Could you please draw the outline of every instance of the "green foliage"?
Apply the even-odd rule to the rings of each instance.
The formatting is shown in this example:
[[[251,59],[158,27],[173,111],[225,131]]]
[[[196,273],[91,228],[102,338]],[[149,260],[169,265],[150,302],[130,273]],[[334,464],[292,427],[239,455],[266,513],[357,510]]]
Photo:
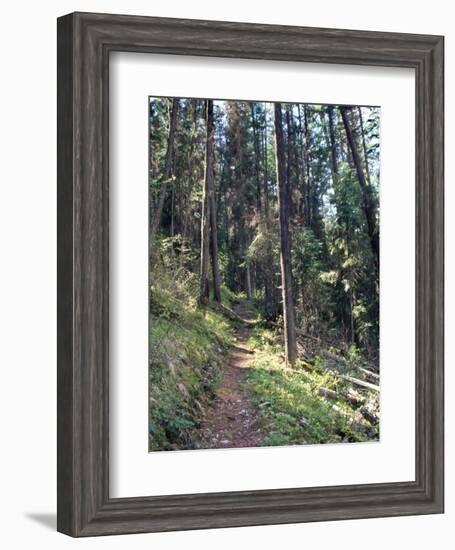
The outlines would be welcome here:
[[[248,377],[248,386],[259,408],[266,435],[264,444],[279,445],[363,440],[367,436],[352,427],[346,418],[355,413],[348,399],[342,397],[348,386],[333,374],[327,353],[341,357],[339,367],[353,376],[372,360],[377,361],[379,342],[379,293],[375,249],[366,220],[366,200],[371,201],[376,219],[379,212],[379,110],[375,108],[349,108],[349,126],[337,106],[282,104],[286,182],[289,202],[281,215],[288,216],[293,299],[301,360],[291,369],[284,369],[279,209],[276,173],[274,103],[214,100],[214,188],[218,258],[210,245],[210,257],[218,265],[222,283],[222,306],[199,309],[201,249],[201,223],[206,147],[205,99],[179,98],[178,118],[173,140],[172,175],[167,182],[162,181],[170,138],[169,133],[172,98],[150,98],[150,210],[153,216],[160,196],[164,197],[151,263],[150,326],[150,449],[195,448],[199,425],[210,404],[226,357],[232,331],[240,324],[233,311],[240,300],[256,316],[256,327],[248,342],[255,355]],[[340,398],[329,401],[319,393],[321,388],[338,392]],[[353,151],[357,148],[360,162],[355,165]],[[355,146],[347,138],[350,125]],[[363,171],[368,185],[361,186]]]
[[[296,315],[299,326],[313,335],[336,330],[339,339],[355,343],[367,352],[376,353],[379,341],[379,297],[362,193],[338,106],[284,104],[282,106],[286,149],[285,153],[290,202],[289,217]],[[280,261],[273,103],[217,100],[214,104],[215,150],[214,157],[218,239],[218,262],[222,281],[235,292],[246,292],[246,268],[250,269],[255,298],[263,302],[263,311],[267,318],[276,320],[280,310]],[[173,175],[169,182],[162,213],[159,232],[164,237],[162,255],[170,252],[182,256],[180,263],[188,272],[197,273],[199,268],[201,205],[204,176],[206,131],[204,99],[181,98],[174,144]],[[368,177],[369,197],[379,213],[379,181],[380,109],[372,107],[353,108],[348,112],[363,171]],[[169,134],[171,98],[150,98],[150,195],[152,213],[161,188]]]
[[[237,293],[235,293],[226,286],[224,284],[221,288],[221,297],[222,303],[231,309],[233,309],[236,304],[240,301],[242,297]]]
[[[313,365],[299,360],[294,368],[284,368],[283,351],[282,346],[273,331],[257,328],[248,343],[255,351],[254,361],[248,375],[248,387],[260,411],[265,437],[262,445],[287,445],[311,443],[333,443],[343,441],[365,441],[371,439],[353,425],[349,418],[354,412],[351,406],[341,395],[337,401],[330,401],[319,395],[319,389],[324,388],[338,392],[346,388],[344,382],[323,369],[326,361],[319,356]],[[338,409],[334,410],[333,403]]]
[[[331,214],[325,218],[325,230],[329,256],[328,269],[320,273],[320,279],[331,287],[330,300],[327,306],[337,314],[334,319],[335,323],[344,325],[347,339],[354,340],[366,350],[377,348],[379,339],[378,290],[375,285],[373,258],[364,215],[362,208],[362,200],[356,174],[348,164],[343,164],[338,178],[334,181],[333,192],[330,196],[329,206]],[[352,335],[350,323],[351,319],[354,330]]]
[[[297,319],[302,325],[304,321],[311,325],[312,333],[321,330],[321,325],[329,314],[325,311],[330,303],[330,288],[320,276],[326,267],[323,255],[323,244],[315,235],[313,229],[303,226],[296,229],[293,236],[292,261],[293,276],[296,286],[300,289],[300,293],[296,293],[297,311]]]
[[[248,248],[246,256],[247,262],[251,264],[255,261],[264,262],[273,262],[275,266],[279,266],[279,231],[277,219],[273,219],[267,226],[262,219],[258,224],[257,231]]]
[[[150,354],[149,387],[150,402],[149,413],[149,450],[168,450],[176,448],[193,448],[197,442],[195,434],[202,416],[212,397],[222,363],[231,341],[230,323],[222,314],[210,308],[201,311],[197,306],[195,276],[181,268],[173,269],[170,260],[167,265],[159,264],[154,267],[150,296]],[[228,295],[226,288],[223,292]]]

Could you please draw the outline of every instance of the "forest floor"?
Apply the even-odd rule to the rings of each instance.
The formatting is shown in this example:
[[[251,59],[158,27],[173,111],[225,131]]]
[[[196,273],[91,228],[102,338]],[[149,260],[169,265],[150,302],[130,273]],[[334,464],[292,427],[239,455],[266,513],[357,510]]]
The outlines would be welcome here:
[[[234,309],[235,314],[242,320],[235,332],[231,351],[228,356],[220,382],[215,392],[215,397],[210,408],[206,412],[200,428],[201,448],[226,448],[253,447],[260,446],[263,438],[258,411],[247,386],[245,384],[248,370],[252,365],[253,353],[248,344],[248,340],[255,322],[251,311],[246,308],[243,304],[239,302]]]
[[[318,443],[330,443],[374,440],[378,438],[378,395],[366,381],[348,377],[362,375],[358,358],[343,358],[336,356],[337,363],[333,362],[334,354],[320,344],[311,354],[309,360],[300,359],[294,367],[285,367],[281,332],[265,325],[252,303],[241,300],[231,306],[238,320],[234,324],[231,347],[221,364],[218,381],[213,390],[214,398],[205,411],[200,422],[200,428],[195,438],[197,448],[231,448]],[[308,358],[309,352],[308,347],[303,354]]]
[[[379,375],[362,355],[348,349],[344,351],[315,337],[298,337],[299,358],[294,366],[285,366],[282,327],[265,321],[258,306],[224,287],[222,291],[223,306],[212,304],[202,310],[188,291],[188,283],[163,277],[152,290],[150,305],[151,316],[150,331],[151,351],[149,377],[149,451],[166,450],[229,448],[370,441],[379,439]]]

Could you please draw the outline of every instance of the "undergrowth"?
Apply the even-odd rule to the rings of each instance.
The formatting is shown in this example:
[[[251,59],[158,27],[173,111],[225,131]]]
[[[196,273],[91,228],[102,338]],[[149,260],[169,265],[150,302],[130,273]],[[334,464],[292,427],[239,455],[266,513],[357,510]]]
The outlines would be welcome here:
[[[159,265],[154,267],[153,278],[150,291],[150,319],[149,420],[149,451],[197,448],[197,430],[201,419],[214,394],[225,352],[230,346],[232,333],[229,320],[221,313],[209,307],[202,310],[197,306],[197,279],[184,268],[170,270],[169,266]],[[223,295],[226,302],[234,301],[235,297],[229,290],[223,288]]]
[[[342,377],[336,375],[329,367],[327,356],[333,360],[336,350],[326,349],[309,361],[298,360],[293,368],[285,368],[282,335],[279,330],[269,328],[262,318],[259,308],[252,302],[247,302],[244,296],[222,287],[222,306],[199,308],[197,299],[199,288],[198,277],[174,256],[155,261],[150,290],[149,451],[199,448],[198,435],[201,423],[211,404],[239,321],[233,311],[239,302],[257,319],[251,326],[248,346],[254,353],[244,384],[259,412],[264,446],[369,441],[379,438],[378,428],[359,416],[358,406],[345,396],[354,390]],[[346,350],[342,358],[344,373],[354,376],[366,362],[354,346]],[[330,399],[321,394],[321,390],[332,393]],[[373,407],[377,397],[371,396]]]
[[[313,364],[298,360],[294,368],[285,368],[283,348],[281,340],[274,331],[257,325],[249,340],[249,346],[256,352],[247,379],[247,384],[253,398],[258,407],[262,424],[262,430],[265,435],[262,445],[283,445],[329,443],[335,443],[345,441],[367,441],[375,438],[358,429],[352,421],[355,410],[342,396],[342,390],[346,390],[345,382],[322,368],[324,359],[320,358]],[[329,401],[319,394],[320,387],[337,392],[338,399]]]

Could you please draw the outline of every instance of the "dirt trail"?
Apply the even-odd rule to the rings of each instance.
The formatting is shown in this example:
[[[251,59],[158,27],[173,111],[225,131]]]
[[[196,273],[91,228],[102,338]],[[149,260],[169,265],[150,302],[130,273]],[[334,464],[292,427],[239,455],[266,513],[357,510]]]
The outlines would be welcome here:
[[[243,323],[236,331],[235,335],[236,339],[234,343],[216,392],[216,396],[211,406],[207,411],[200,430],[201,448],[225,448],[252,447],[260,445],[262,438],[258,420],[258,413],[247,392],[246,388],[242,387],[253,354],[248,348],[247,342],[252,322],[252,314],[240,303],[235,309],[236,314],[243,319]]]

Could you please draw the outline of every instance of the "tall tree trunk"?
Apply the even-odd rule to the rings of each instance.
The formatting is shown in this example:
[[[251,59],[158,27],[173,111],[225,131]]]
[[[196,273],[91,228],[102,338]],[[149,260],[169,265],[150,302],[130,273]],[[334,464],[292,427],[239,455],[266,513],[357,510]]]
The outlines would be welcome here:
[[[194,174],[194,160],[196,144],[197,122],[197,100],[191,99],[189,109],[191,117],[191,137],[189,146],[187,150],[188,183],[188,188],[185,203],[182,226],[182,232],[183,240],[186,241],[191,213],[191,195],[195,179]]]
[[[214,193],[212,191],[210,203],[210,215],[211,237],[211,255],[212,263],[213,285],[213,295],[215,302],[221,303],[221,281],[219,269],[218,254],[218,236],[216,224],[217,224],[216,209],[216,205]]]
[[[251,122],[253,133],[254,161],[256,184],[256,210],[258,217],[263,216],[263,204],[264,200],[261,187],[260,170],[260,151],[259,134],[255,110],[255,103],[250,103],[251,117]],[[251,301],[253,293],[253,286],[256,270],[253,268],[253,277],[251,277],[251,267],[247,263],[246,268],[246,283],[247,299]]]
[[[301,106],[298,103],[299,136],[299,148],[302,168],[301,173],[301,191],[302,195],[301,204],[301,211],[303,218],[303,223],[305,226],[309,226],[310,217],[309,213],[308,196],[309,179],[308,174],[309,171],[307,154],[306,153],[306,145],[304,142],[304,134],[305,136],[304,124],[302,120]]]
[[[252,290],[251,273],[251,269],[249,264],[247,263],[245,267],[245,283],[247,300],[250,301],[252,300]]]
[[[259,149],[258,132],[255,113],[254,108],[255,103],[250,103],[251,114],[253,134],[253,141],[255,160],[255,174],[256,180],[257,208],[258,213],[261,207],[261,192],[260,179],[259,156]]]
[[[207,305],[209,298],[209,283],[208,278],[210,251],[210,221],[211,201],[210,192],[213,175],[213,160],[212,151],[213,143],[210,138],[209,121],[209,99],[206,103],[206,120],[207,124],[206,129],[207,134],[206,138],[205,161],[205,173],[202,200],[201,233],[200,270],[200,288],[199,303],[203,306]]]
[[[363,149],[365,169],[368,186],[371,188],[371,182],[369,166],[368,159],[368,155],[366,143],[364,126],[363,121],[362,111],[361,107],[358,107],[359,122],[361,133]]]
[[[269,222],[269,207],[268,172],[268,162],[267,139],[267,105],[265,102],[264,107],[264,137],[263,146],[264,168],[264,181],[263,185],[264,193],[264,208],[265,218],[267,225]]]
[[[175,234],[175,186],[173,185],[171,189],[171,215],[170,234],[171,238],[173,238]]]
[[[214,300],[219,303],[221,302],[221,291],[220,276],[218,260],[218,245],[217,216],[216,201],[214,189],[214,143],[215,139],[213,115],[213,100],[207,100],[207,112],[206,116],[207,132],[206,157],[206,180],[205,185],[208,198],[210,213],[211,247],[212,268],[213,278],[213,286]]]
[[[311,147],[309,131],[309,120],[308,109],[306,105],[303,105],[304,123],[304,130],[305,144],[304,151],[306,170],[306,178],[307,182],[306,189],[307,218],[307,224],[310,228],[312,225],[312,200],[313,186],[314,184],[312,176],[311,165]]]
[[[320,158],[316,164],[315,161],[319,155],[314,155],[314,160],[312,156],[313,137],[310,128],[310,112],[306,106],[304,106],[305,118],[305,133],[306,149],[308,157],[308,182],[309,200],[310,222],[310,226],[317,239],[322,242],[324,241],[324,231],[321,213],[321,187],[320,178],[314,175],[318,173],[318,163],[320,166]],[[314,112],[311,118],[312,126],[315,126],[314,117]]]
[[[290,107],[288,103],[285,108],[286,130],[286,181],[287,185],[288,205],[288,221],[292,219],[292,190],[293,186],[292,173],[291,169],[292,167],[292,143],[293,137],[292,132]]]
[[[282,290],[283,298],[283,310],[285,341],[285,350],[286,364],[294,365],[297,355],[295,325],[295,316],[292,291],[291,252],[288,217],[289,207],[289,199],[286,178],[286,167],[285,163],[283,129],[281,103],[274,103],[276,150],[276,163],[278,186],[278,193],[280,228],[281,255]]]
[[[337,183],[338,173],[337,148],[336,143],[335,130],[334,117],[333,106],[328,106],[329,133],[330,138],[331,158],[331,163],[332,181],[334,186]]]
[[[269,250],[265,257],[264,268],[264,276],[265,314],[267,319],[276,318],[276,309],[274,297],[275,293],[274,289],[273,274],[273,258],[271,250]],[[263,162],[264,166],[263,183],[263,215],[266,234],[269,235],[270,227],[269,191],[268,180],[268,154],[267,131],[267,105],[265,102],[264,107],[264,119],[263,146]]]
[[[340,107],[342,117],[350,150],[355,167],[362,195],[363,208],[365,215],[371,247],[377,271],[379,271],[379,236],[376,218],[376,208],[373,201],[371,190],[365,178],[354,134],[352,130],[348,114],[352,108],[349,107]]]
[[[208,204],[208,199],[204,191],[202,202],[201,236],[201,250],[200,273],[200,289],[199,302],[202,306],[207,305],[209,298],[209,284],[208,277],[209,263],[210,249],[209,245],[210,223],[210,212]]]
[[[172,104],[170,119],[170,123],[168,140],[163,179],[157,205],[151,222],[149,234],[149,254],[152,252],[156,235],[160,222],[168,184],[172,177],[172,173],[174,153],[175,137],[178,119],[179,102],[179,98],[174,98]]]

